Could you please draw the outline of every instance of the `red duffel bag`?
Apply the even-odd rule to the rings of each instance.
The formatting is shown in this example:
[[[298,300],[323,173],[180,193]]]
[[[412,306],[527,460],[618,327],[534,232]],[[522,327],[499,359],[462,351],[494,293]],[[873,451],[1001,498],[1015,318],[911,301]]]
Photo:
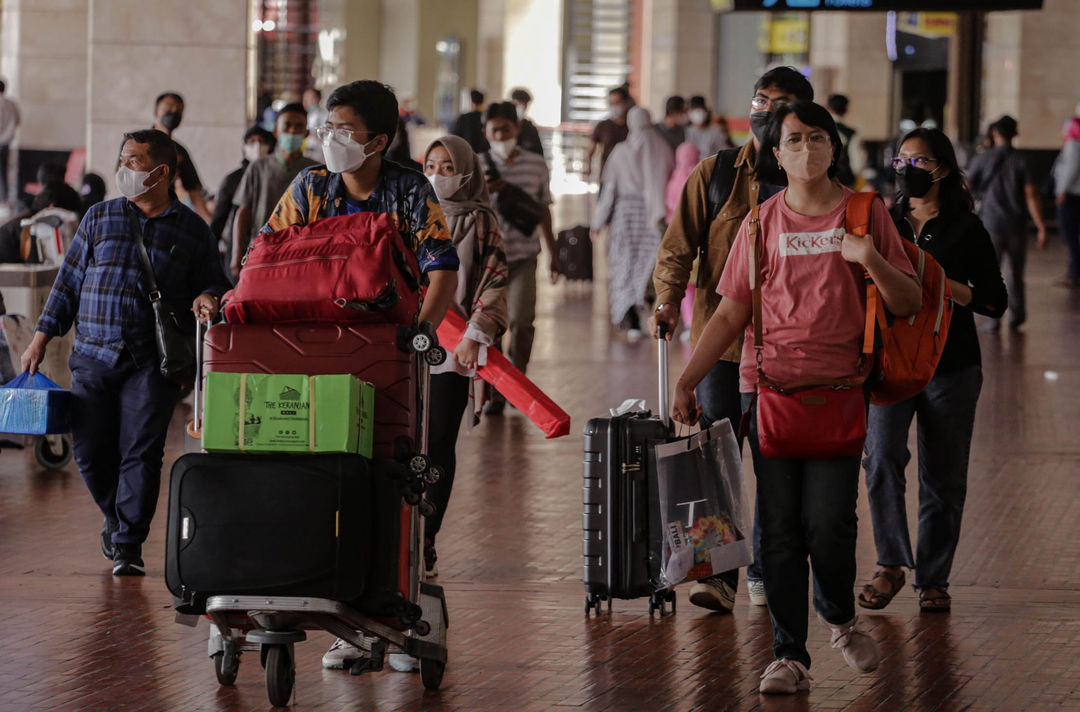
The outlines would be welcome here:
[[[231,323],[276,324],[303,322],[330,323],[381,322],[412,324],[419,313],[421,274],[415,254],[406,245],[391,216],[385,213],[360,213],[322,219],[306,225],[257,236],[253,241],[236,287],[223,298],[226,319]]]

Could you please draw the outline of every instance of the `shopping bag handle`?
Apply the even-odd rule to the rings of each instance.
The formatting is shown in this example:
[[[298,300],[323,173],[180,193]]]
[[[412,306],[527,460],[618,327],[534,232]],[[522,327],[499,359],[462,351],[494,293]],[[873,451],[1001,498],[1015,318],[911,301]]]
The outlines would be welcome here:
[[[61,386],[53,381],[44,374],[39,371],[31,375],[28,370],[17,376],[3,387],[8,388],[50,389],[56,389],[63,390]]]

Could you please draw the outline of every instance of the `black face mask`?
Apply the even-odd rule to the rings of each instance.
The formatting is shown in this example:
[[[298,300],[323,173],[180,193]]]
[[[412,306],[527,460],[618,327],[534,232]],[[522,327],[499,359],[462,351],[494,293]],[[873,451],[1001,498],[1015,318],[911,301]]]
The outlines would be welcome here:
[[[922,198],[931,190],[934,182],[932,172],[910,166],[906,166],[897,172],[896,178],[898,190],[906,196],[912,198]]]
[[[177,129],[181,122],[182,114],[178,112],[170,112],[161,116],[160,121],[161,125],[169,131]]]
[[[752,113],[749,118],[751,130],[754,136],[760,144],[764,141],[764,131],[772,116],[771,112],[765,111],[761,111]]]

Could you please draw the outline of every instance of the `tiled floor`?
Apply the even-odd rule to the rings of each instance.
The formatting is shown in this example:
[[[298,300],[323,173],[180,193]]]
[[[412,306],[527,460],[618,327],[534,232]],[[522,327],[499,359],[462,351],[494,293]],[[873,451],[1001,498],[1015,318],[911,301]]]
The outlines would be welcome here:
[[[581,430],[585,420],[630,396],[654,398],[655,343],[630,344],[609,335],[603,287],[542,287],[536,354],[529,374],[574,416],[573,436],[549,442],[516,411],[461,435],[457,489],[440,540],[440,570],[450,609],[450,659],[442,692],[424,692],[417,676],[386,671],[359,677],[320,669],[320,657],[332,637],[317,633],[299,646],[295,709],[587,710],[1019,710],[1080,709],[1080,437],[1080,366],[1080,295],[1052,286],[1065,256],[1059,246],[1033,255],[1029,269],[1031,320],[1022,334],[982,335],[986,375],[976,430],[964,530],[953,573],[954,613],[922,616],[909,589],[883,612],[866,617],[886,656],[878,672],[858,677],[828,645],[824,629],[811,625],[814,688],[808,695],[779,699],[758,697],[757,677],[771,658],[767,610],[750,607],[741,591],[733,615],[708,615],[688,605],[683,590],[676,615],[649,618],[644,601],[617,601],[611,614],[585,617],[581,581]],[[195,629],[175,625],[163,579],[164,497],[147,547],[149,574],[145,579],[113,579],[98,551],[99,517],[74,467],[60,472],[40,471],[25,452],[5,451],[0,457],[0,653],[0,710],[268,710],[258,658],[245,656],[235,688],[218,687],[206,655],[206,623]],[[864,495],[860,507],[860,581],[875,569]],[[178,455],[181,421],[188,411],[180,408],[174,423],[167,464]],[[675,347],[674,366],[687,355]]]

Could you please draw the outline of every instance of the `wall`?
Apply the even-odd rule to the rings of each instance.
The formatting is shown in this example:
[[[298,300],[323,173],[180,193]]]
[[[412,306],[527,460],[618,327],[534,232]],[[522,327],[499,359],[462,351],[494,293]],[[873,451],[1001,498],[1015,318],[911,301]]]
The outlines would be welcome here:
[[[492,97],[505,97],[513,86],[524,86],[532,93],[534,100],[529,112],[534,122],[542,126],[557,126],[561,121],[563,49],[563,9],[561,0],[505,0],[506,31],[503,60],[503,79],[501,87],[488,87]]]
[[[844,93],[851,101],[846,123],[857,128],[864,140],[888,140],[896,132],[891,125],[890,107],[893,84],[893,67],[886,53],[886,13],[813,13],[811,19],[811,81],[814,85],[816,101],[823,104],[830,93]]]
[[[1017,146],[1030,149],[1060,147],[1063,122],[1074,114],[1074,107],[1080,97],[1080,64],[1077,60],[1077,39],[1080,35],[1080,4],[1072,0],[1045,0],[1043,10],[1035,11],[992,13],[987,18],[984,51],[983,109],[980,124],[984,126],[1006,113],[1017,119],[1020,129]]]
[[[381,50],[382,0],[346,0],[343,10],[345,35],[342,83],[378,76]]]
[[[176,91],[185,98],[184,122],[173,136],[190,151],[205,188],[213,192],[226,173],[238,166],[245,123],[245,71],[249,25],[246,4],[213,0],[90,0],[88,71],[89,81],[88,169],[108,176],[115,172],[115,164],[123,132],[152,126],[155,97],[163,91]]]
[[[7,84],[6,95],[18,103],[22,119],[18,142],[20,148],[69,151],[86,143],[87,83],[87,0],[4,0],[0,41],[0,75]]]
[[[429,117],[435,116],[435,96],[437,87],[439,58],[435,45],[441,38],[452,35],[456,37],[461,45],[459,88],[471,88],[476,83],[479,42],[479,0],[421,0],[418,54],[420,67],[424,69],[419,74],[417,96],[423,115]],[[489,101],[499,97],[497,93],[488,91]]]
[[[382,41],[379,46],[378,74],[355,78],[377,78],[393,87],[399,99],[409,95],[417,95],[420,71],[419,56],[419,46],[420,0],[383,0],[380,20]],[[430,110],[430,105],[421,104],[421,114]]]

